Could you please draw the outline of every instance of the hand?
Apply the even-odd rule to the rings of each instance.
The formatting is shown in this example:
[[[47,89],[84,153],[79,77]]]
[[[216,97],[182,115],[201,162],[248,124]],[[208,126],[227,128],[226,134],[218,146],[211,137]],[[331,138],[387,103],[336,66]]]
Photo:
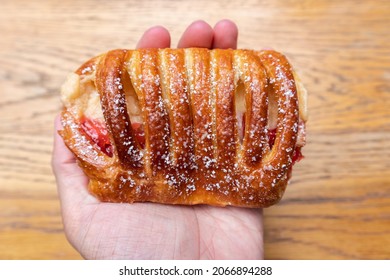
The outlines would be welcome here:
[[[57,182],[65,232],[69,241],[84,258],[91,259],[256,259],[263,258],[263,236],[262,209],[248,209],[233,207],[220,208],[202,205],[194,206],[177,206],[148,203],[121,204],[100,202],[96,198],[89,194],[87,189],[88,179],[78,166],[75,158],[65,145],[62,139],[56,131],[62,129],[58,116],[56,120],[53,158],[52,163]],[[190,25],[180,39],[178,47],[236,48],[238,31],[236,26],[232,21],[222,20],[213,28],[203,21],[197,21]],[[163,48],[170,47],[170,34],[164,27],[153,27],[145,32],[136,47],[141,48],[154,47]]]

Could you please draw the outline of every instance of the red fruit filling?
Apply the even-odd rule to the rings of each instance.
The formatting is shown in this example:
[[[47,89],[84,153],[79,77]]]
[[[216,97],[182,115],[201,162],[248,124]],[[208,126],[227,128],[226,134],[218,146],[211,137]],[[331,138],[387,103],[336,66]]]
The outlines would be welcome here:
[[[100,149],[100,150],[106,154],[111,157],[113,156],[112,146],[106,129],[104,125],[98,120],[92,120],[86,117],[83,117],[80,119],[81,127],[87,135],[91,141],[95,143]]]
[[[292,159],[292,163],[295,164],[297,162],[298,162],[304,158],[304,157],[301,151],[301,147],[296,147],[293,153]]]
[[[304,157],[301,152],[301,147],[295,147],[292,157],[292,165],[304,158]],[[270,148],[272,148],[275,142],[276,136],[276,128],[268,130],[268,141]],[[242,117],[242,135],[244,135],[245,125],[245,112]]]
[[[136,139],[142,149],[146,148],[145,147],[145,134],[143,124],[139,123],[132,123],[132,128]]]
[[[102,152],[111,157],[113,156],[113,152],[111,143],[105,125],[101,121],[97,120],[92,120],[84,116],[80,120],[81,127],[84,131],[89,139],[91,141],[97,145]],[[132,126],[135,137],[142,149],[145,147],[145,136],[144,132],[143,125],[139,123],[132,123]]]

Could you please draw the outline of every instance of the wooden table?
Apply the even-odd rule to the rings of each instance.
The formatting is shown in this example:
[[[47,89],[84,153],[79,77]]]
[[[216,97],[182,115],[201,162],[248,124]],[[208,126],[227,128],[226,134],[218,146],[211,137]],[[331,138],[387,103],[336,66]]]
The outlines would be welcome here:
[[[313,1],[309,0],[269,1],[203,1],[92,1],[61,0],[55,1],[2,0],[0,11],[0,259],[77,259],[81,257],[68,243],[63,232],[55,183],[50,166],[54,117],[60,109],[59,89],[66,76],[88,58],[114,48],[133,48],[144,30],[157,24],[166,26],[171,32],[174,46],[186,26],[196,19],[203,19],[213,25],[221,18],[231,18],[240,27],[239,48],[255,48],[272,47],[287,54],[299,73],[309,92],[310,121],[308,125],[308,143],[304,150],[305,160],[296,166],[294,176],[282,202],[276,206],[265,210],[265,257],[271,259],[390,259],[390,1]]]

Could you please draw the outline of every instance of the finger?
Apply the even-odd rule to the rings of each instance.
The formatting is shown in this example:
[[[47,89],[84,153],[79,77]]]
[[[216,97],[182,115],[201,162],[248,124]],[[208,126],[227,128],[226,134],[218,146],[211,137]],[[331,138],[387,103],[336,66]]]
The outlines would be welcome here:
[[[156,26],[151,28],[146,31],[145,32],[139,41],[136,48],[169,48],[170,46],[170,35],[168,30],[161,26]]]
[[[213,36],[214,32],[210,25],[205,22],[200,20],[194,22],[186,29],[178,43],[178,48],[199,47],[208,48],[212,47]]]
[[[214,35],[213,44],[212,48],[229,49],[227,48],[235,49],[237,48],[238,30],[238,29],[235,23],[229,20],[220,20],[214,27]]]

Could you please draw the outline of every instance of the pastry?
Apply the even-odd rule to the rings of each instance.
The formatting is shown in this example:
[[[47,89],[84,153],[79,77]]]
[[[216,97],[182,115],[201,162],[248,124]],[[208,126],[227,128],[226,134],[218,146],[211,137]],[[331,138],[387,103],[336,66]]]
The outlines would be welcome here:
[[[89,178],[89,191],[103,202],[151,202],[188,205],[205,204],[218,206],[267,207],[281,200],[291,173],[292,164],[301,158],[301,147],[305,145],[306,92],[285,56],[275,51],[232,50],[189,48],[185,49],[159,49],[113,50],[89,60],[69,76],[62,88],[62,99],[64,106],[62,117],[63,129],[59,132],[68,148],[74,153],[80,166]]]

